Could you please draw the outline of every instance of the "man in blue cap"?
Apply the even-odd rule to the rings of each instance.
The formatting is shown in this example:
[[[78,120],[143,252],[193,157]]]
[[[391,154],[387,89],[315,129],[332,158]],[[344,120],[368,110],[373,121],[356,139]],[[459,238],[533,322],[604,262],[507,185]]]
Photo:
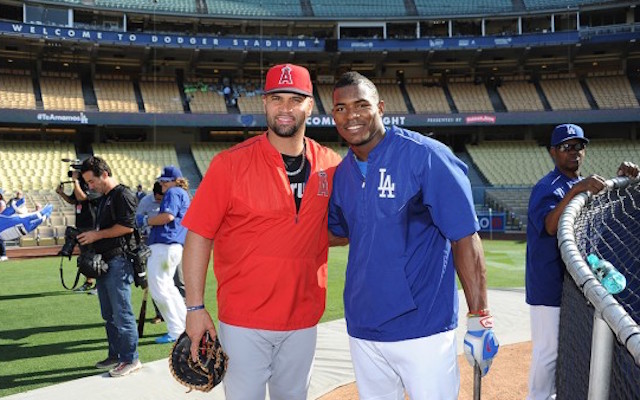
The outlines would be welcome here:
[[[586,147],[589,142],[580,126],[573,124],[564,124],[556,126],[553,131],[549,151],[556,167],[540,180],[532,190],[528,210],[526,271],[526,300],[530,307],[532,346],[532,357],[529,378],[529,392],[526,400],[556,399],[555,375],[558,341],[561,297],[565,266],[561,258],[556,237],[559,219],[567,204],[578,194],[586,191],[597,193],[604,188],[605,179],[597,175],[582,177],[579,172],[586,153]],[[618,176],[637,177],[640,170],[637,165],[629,162],[623,162],[617,171]]]
[[[178,167],[171,165],[164,167],[162,173],[157,179],[160,184],[163,195],[157,215],[153,216],[140,214],[136,216],[137,225],[142,228],[150,227],[148,242],[151,252],[148,262],[148,281],[150,293],[167,325],[168,333],[155,339],[156,343],[170,343],[175,341],[185,329],[186,317],[186,307],[182,296],[174,283],[174,277],[181,261],[187,230],[182,224],[182,220],[190,204],[188,180],[184,177]]]

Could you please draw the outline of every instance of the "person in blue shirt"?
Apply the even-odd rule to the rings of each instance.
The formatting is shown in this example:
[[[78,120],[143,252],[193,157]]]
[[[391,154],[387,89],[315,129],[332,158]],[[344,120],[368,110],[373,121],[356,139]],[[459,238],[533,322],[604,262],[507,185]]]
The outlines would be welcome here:
[[[344,292],[345,315],[352,359],[360,399],[404,399],[405,391],[412,400],[433,399],[454,399],[458,397],[459,379],[455,334],[458,318],[458,294],[455,278],[456,272],[460,279],[469,308],[465,352],[471,365],[478,364],[484,376],[499,348],[493,332],[493,320],[488,308],[484,255],[466,167],[444,144],[398,126],[384,127],[382,119],[384,105],[374,84],[358,72],[347,72],[336,82],[333,94],[333,117],[339,134],[351,147],[335,173],[329,212],[329,229],[334,236],[349,239],[350,244]]]
[[[556,237],[560,216],[570,201],[578,194],[584,192],[598,193],[605,187],[605,179],[597,174],[585,178],[580,175],[580,169],[586,154],[586,147],[589,142],[580,126],[573,124],[563,124],[555,127],[552,133],[549,151],[556,167],[533,186],[528,208],[526,274],[526,301],[530,306],[531,333],[532,339],[532,358],[530,366],[527,400],[556,399],[555,375],[558,343],[561,297],[565,266],[561,258]],[[634,177],[638,175],[638,166],[629,162],[623,162],[618,169],[618,175]]]
[[[162,187],[163,196],[157,216],[137,215],[138,226],[142,228],[149,226],[150,230],[148,242],[151,252],[148,262],[148,280],[150,293],[167,324],[168,333],[156,339],[156,343],[172,343],[185,331],[186,317],[186,306],[183,298],[174,283],[174,276],[182,258],[183,247],[187,231],[181,222],[190,204],[190,198],[188,192],[188,181],[183,176],[179,168],[175,166],[165,166],[162,175],[157,179]]]

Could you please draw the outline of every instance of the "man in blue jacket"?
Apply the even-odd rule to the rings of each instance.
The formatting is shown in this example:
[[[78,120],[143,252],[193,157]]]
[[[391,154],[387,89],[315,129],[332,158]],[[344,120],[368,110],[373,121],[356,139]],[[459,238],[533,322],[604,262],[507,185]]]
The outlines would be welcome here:
[[[356,72],[347,72],[335,83],[333,115],[339,135],[350,145],[350,150],[337,169],[330,204],[329,221],[331,233],[339,237],[348,237],[350,244],[344,294],[345,314],[358,390],[361,399],[403,399],[405,390],[412,400],[457,398],[459,387],[455,334],[458,306],[455,271],[460,279],[469,308],[465,352],[471,365],[478,363],[484,376],[499,348],[493,332],[493,320],[488,308],[484,257],[466,166],[443,144],[413,131],[383,125],[384,102],[380,100],[376,87],[370,80]]]

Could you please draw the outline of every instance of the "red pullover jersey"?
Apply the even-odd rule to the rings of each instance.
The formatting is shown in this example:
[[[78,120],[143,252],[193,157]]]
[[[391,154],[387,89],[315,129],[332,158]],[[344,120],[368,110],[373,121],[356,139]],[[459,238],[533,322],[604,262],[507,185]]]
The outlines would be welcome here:
[[[217,293],[219,320],[229,324],[250,328],[272,330],[291,330],[307,328],[316,325],[324,312],[326,295],[328,244],[328,203],[331,192],[333,176],[341,156],[306,137],[306,157],[310,164],[310,173],[306,184],[300,209],[296,213],[296,206],[281,154],[269,143],[266,133],[235,146],[215,156],[196,193],[189,209],[182,222],[188,229],[206,238],[214,240],[214,271],[218,284]]]

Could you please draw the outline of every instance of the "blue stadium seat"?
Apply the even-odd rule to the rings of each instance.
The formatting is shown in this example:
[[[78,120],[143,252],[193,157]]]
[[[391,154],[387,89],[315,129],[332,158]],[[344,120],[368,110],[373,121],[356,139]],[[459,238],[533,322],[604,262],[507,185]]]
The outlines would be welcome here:
[[[393,17],[403,17],[407,16],[406,8],[403,0],[359,0],[346,2],[339,0],[316,0],[311,2],[315,17],[350,18]]]
[[[484,14],[514,11],[512,0],[466,0],[462,1],[440,0],[415,0],[416,7],[419,15],[429,16],[430,15],[452,15],[475,14]]]
[[[269,1],[263,0],[206,0],[209,14],[214,15],[240,16],[251,17],[298,17],[303,15],[300,0],[273,0]]]

